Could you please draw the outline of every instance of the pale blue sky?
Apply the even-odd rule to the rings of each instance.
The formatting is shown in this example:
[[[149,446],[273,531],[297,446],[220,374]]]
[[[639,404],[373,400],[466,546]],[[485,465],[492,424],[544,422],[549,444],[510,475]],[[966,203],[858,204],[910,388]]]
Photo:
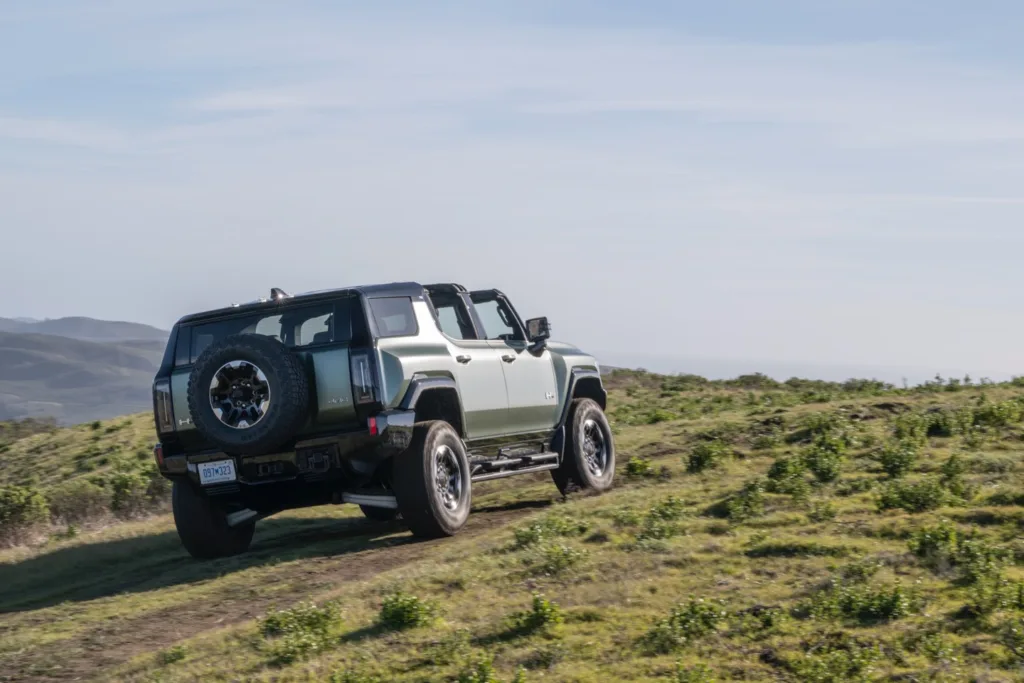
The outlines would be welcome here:
[[[615,360],[627,357],[639,332],[653,355],[971,371],[977,375],[1022,372],[1024,212],[1024,6],[1016,2],[821,0],[693,2],[205,2],[25,1],[0,6],[0,287],[0,316],[88,315],[169,325],[187,311],[255,298],[276,285],[294,291],[389,280],[451,281],[506,290],[523,313],[549,315],[557,335]]]

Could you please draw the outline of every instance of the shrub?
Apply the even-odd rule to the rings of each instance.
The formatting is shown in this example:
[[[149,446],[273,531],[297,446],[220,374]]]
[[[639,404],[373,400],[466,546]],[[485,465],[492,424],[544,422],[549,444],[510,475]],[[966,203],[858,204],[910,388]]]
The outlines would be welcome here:
[[[533,594],[531,610],[513,614],[509,619],[511,630],[518,634],[526,635],[545,631],[549,631],[564,621],[564,616],[560,607],[555,603],[538,594]]]
[[[674,679],[676,683],[716,683],[716,679],[712,670],[705,665],[700,664],[690,667],[685,667],[681,662],[677,662]]]
[[[913,513],[920,513],[936,509],[946,504],[949,500],[949,492],[945,489],[940,481],[934,478],[928,478],[915,483],[907,483],[900,480],[891,483],[883,489],[878,499],[878,506],[879,510],[900,509]]]
[[[562,544],[550,544],[542,549],[539,554],[534,560],[534,571],[541,574],[556,575],[574,567],[585,559],[589,553],[585,550]]]
[[[964,481],[963,476],[967,469],[967,465],[961,456],[955,453],[944,462],[941,471],[940,483],[951,495],[966,501],[974,497],[974,493],[970,486]]]
[[[1000,642],[1019,660],[1024,660],[1024,618],[1018,617],[1013,619],[1004,625],[1000,633]]]
[[[320,607],[313,603],[302,603],[293,608],[268,614],[260,623],[260,631],[264,637],[273,641],[270,649],[271,661],[277,664],[289,664],[322,651],[329,647],[331,637],[341,624],[340,612],[336,604],[329,602]]]
[[[834,520],[837,515],[837,511],[834,505],[826,500],[813,503],[807,514],[809,522],[818,523]]]
[[[49,523],[50,511],[45,497],[35,488],[10,485],[0,487],[0,544],[18,544],[26,542],[34,535],[38,533]]]
[[[536,545],[543,541],[558,537],[570,537],[583,535],[589,528],[588,522],[575,520],[566,515],[551,515],[527,526],[514,530],[515,548],[524,548]]]
[[[631,477],[638,478],[653,478],[657,476],[657,472],[649,460],[641,457],[631,457],[626,464],[626,474]]]
[[[898,582],[890,587],[875,587],[839,584],[814,596],[805,610],[815,619],[851,619],[863,624],[893,621],[903,618],[918,610],[920,606],[920,600],[914,592],[906,590]]]
[[[62,484],[50,490],[47,495],[52,518],[56,521],[68,524],[80,525],[94,519],[100,518],[109,513],[110,495],[100,487],[91,482],[79,479]]]
[[[805,478],[806,466],[802,459],[790,457],[782,457],[774,461],[768,472],[767,490],[774,493],[788,494],[800,499],[806,499],[810,494],[810,486]]]
[[[687,603],[678,605],[672,609],[668,617],[658,622],[645,637],[645,643],[648,649],[654,653],[663,654],[675,651],[693,641],[713,633],[726,618],[728,614],[721,602],[712,602],[701,599],[690,598]]]
[[[727,501],[728,518],[735,522],[741,522],[764,514],[764,491],[765,487],[763,481],[759,479],[755,479],[744,486],[742,490]]]
[[[729,457],[730,452],[728,447],[719,440],[713,441],[703,441],[694,446],[688,458],[687,470],[692,473],[698,473],[718,467]]]
[[[427,625],[433,622],[438,614],[436,604],[399,591],[384,597],[379,616],[379,622],[381,626],[391,630],[404,630]]]
[[[157,660],[159,664],[166,666],[184,660],[187,655],[187,651],[184,645],[177,645],[162,651],[157,654]]]
[[[812,643],[801,657],[788,661],[787,666],[797,679],[809,683],[858,683],[868,681],[873,669],[873,664],[884,656],[880,646],[863,643],[842,632],[830,636],[823,642]]]
[[[894,479],[902,477],[912,470],[917,458],[917,449],[914,443],[907,440],[903,440],[887,444],[881,448],[875,457],[884,471],[889,477]]]
[[[456,677],[456,683],[500,683],[492,663],[490,659],[482,659],[472,663],[463,668]]]
[[[815,477],[819,482],[826,483],[834,481],[840,477],[843,460],[842,451],[820,442],[816,442],[803,453],[803,462],[806,467]]]

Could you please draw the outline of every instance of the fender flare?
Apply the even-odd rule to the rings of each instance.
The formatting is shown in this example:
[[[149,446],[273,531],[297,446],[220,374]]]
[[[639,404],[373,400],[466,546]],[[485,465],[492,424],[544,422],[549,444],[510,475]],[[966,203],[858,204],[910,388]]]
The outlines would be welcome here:
[[[600,393],[602,409],[606,406],[608,392],[604,389],[599,370],[575,367],[571,369],[564,403],[551,441],[551,450],[562,455],[564,447],[565,433],[570,408],[573,401],[576,388],[580,381],[586,379],[596,379],[600,388]]]
[[[465,415],[460,393],[456,382],[453,378],[445,376],[422,376],[412,379],[398,407],[399,410],[415,413],[417,405],[423,395],[431,391],[440,389],[453,391],[456,397],[462,430],[459,429],[459,425],[455,425],[457,431],[464,431],[465,423]],[[465,433],[460,435],[464,437]]]

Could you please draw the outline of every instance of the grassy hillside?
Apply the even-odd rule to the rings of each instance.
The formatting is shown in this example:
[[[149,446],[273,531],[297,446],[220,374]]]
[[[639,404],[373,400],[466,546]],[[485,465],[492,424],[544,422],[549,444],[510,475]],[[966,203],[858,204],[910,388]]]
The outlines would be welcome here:
[[[368,523],[347,505],[288,513],[260,524],[250,554],[209,563],[192,562],[181,550],[167,516],[117,524],[70,538],[53,537],[41,546],[0,551],[0,679],[174,681],[613,681],[1016,681],[1024,675],[1024,466],[1024,387],[940,382],[908,392],[868,382],[778,384],[757,375],[728,383],[618,371],[607,378],[619,460],[617,486],[606,495],[559,498],[549,478],[508,479],[476,486],[471,522],[459,537],[416,543],[399,524]],[[91,476],[111,476],[146,443],[147,417],[16,438],[1,456],[4,482],[28,482],[37,462],[48,464],[36,478],[41,488]],[[79,471],[79,462],[96,463],[93,471]]]
[[[0,420],[37,416],[52,416],[65,423],[76,423],[145,409],[151,400],[150,387],[164,349],[163,341],[141,340],[99,343],[46,334],[0,333]]]

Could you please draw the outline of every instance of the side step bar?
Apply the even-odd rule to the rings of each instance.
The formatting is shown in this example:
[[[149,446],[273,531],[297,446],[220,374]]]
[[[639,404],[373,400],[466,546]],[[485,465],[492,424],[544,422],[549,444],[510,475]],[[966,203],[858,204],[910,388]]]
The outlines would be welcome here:
[[[471,477],[472,482],[479,482],[502,478],[517,475],[558,469],[558,463],[551,463],[535,466],[524,467],[519,469],[507,470],[479,474]]]
[[[558,467],[558,454],[553,452],[544,452],[520,457],[500,457],[496,459],[474,462],[474,473],[470,479],[474,482],[479,482],[502,478],[515,475],[552,470]]]
[[[382,495],[360,494],[344,492],[341,494],[342,502],[374,507],[393,509],[399,508],[395,496]]]

